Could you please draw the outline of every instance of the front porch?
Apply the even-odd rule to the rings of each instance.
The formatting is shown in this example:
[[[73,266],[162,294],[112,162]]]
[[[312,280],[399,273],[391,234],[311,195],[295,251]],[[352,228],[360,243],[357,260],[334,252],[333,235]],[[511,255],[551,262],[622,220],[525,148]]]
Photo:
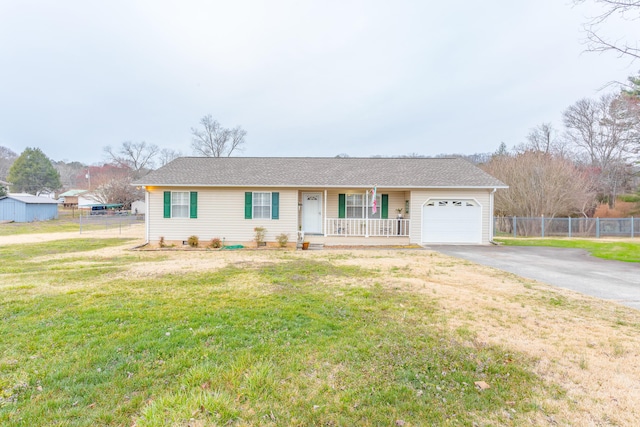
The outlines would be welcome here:
[[[325,220],[324,236],[362,237],[409,237],[409,230],[410,220],[401,218],[393,219],[377,219],[365,218],[361,219],[345,218],[329,218]]]
[[[325,233],[305,233],[300,231],[298,235],[298,247],[304,241],[308,242],[312,245],[341,246],[374,246],[397,245],[407,245],[410,243],[409,236],[410,219],[355,219],[329,218],[324,221],[324,227]]]
[[[409,243],[410,228],[409,207],[411,192],[404,190],[378,188],[377,195],[373,196],[371,190],[363,189],[324,189],[299,191],[298,200],[299,242],[303,239],[314,244],[339,245],[403,245]],[[397,217],[391,217],[391,212],[397,213]]]

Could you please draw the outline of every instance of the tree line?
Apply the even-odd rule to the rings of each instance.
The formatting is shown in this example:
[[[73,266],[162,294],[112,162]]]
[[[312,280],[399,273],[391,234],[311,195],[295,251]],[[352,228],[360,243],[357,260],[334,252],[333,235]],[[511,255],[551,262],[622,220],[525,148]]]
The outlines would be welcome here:
[[[132,202],[144,198],[144,191],[131,185],[133,181],[142,177],[157,167],[162,166],[183,155],[180,151],[167,148],[162,148],[144,141],[138,142],[124,141],[117,147],[109,146],[103,147],[104,162],[99,165],[88,165],[78,162],[51,161],[38,147],[28,147],[19,155],[6,147],[0,146],[0,180],[10,183],[12,192],[23,192],[36,195],[53,194],[62,189],[81,189],[88,190],[87,196],[98,203],[122,204],[128,210]],[[224,127],[210,115],[206,115],[199,121],[200,127],[191,128],[192,148],[195,155],[214,157],[227,157],[243,149],[247,132],[239,126],[232,129]],[[6,195],[9,189],[0,181],[0,197]]]
[[[562,114],[563,126],[559,131],[551,123],[542,123],[531,130],[525,142],[508,150],[503,143],[487,163],[482,166],[485,170],[509,185],[509,189],[496,193],[495,201],[496,215],[521,216],[592,216],[598,204],[606,204],[610,208],[614,208],[620,195],[637,192],[639,171],[638,156],[640,152],[640,77],[630,77],[628,87],[613,93],[603,94],[596,98],[585,98],[568,107]]]

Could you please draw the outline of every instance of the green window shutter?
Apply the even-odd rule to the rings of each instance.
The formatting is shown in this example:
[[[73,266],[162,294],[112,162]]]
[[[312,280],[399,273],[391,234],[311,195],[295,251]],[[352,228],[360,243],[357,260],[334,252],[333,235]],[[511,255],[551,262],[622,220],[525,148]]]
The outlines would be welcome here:
[[[190,192],[190,218],[197,218],[197,199],[198,193],[196,192]]]
[[[272,219],[279,219],[279,192],[272,192]]]
[[[345,218],[346,216],[346,195],[344,194],[339,194],[339,206],[338,208],[339,210],[338,215],[339,213],[339,218]]]
[[[164,218],[170,218],[171,216],[171,192],[169,191],[165,191],[164,194]]]
[[[252,219],[252,192],[245,192],[245,219]]]
[[[384,219],[388,219],[388,194],[382,194],[381,197],[381,218]]]

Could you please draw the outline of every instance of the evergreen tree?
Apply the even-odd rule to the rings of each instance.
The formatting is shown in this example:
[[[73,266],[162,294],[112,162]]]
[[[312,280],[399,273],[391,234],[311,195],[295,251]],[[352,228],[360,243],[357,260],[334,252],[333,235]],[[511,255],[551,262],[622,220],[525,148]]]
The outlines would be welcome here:
[[[60,176],[53,166],[50,160],[39,148],[26,148],[24,152],[17,158],[9,170],[8,181],[12,183],[12,190],[18,192],[23,192],[38,195],[44,192],[49,192],[57,190],[61,187]]]

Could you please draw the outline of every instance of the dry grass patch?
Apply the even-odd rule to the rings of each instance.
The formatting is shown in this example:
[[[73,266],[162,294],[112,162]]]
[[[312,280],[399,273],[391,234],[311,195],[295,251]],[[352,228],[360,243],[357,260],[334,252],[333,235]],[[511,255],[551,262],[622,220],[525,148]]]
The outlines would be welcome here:
[[[556,384],[566,392],[567,399],[547,399],[540,402],[544,417],[537,421],[574,425],[635,425],[640,416],[640,315],[638,311],[565,290],[555,288],[491,268],[477,265],[432,252],[425,252],[420,254],[388,253],[382,258],[367,256],[367,253],[355,252],[355,258],[345,262],[383,270],[388,274],[385,285],[411,292],[419,292],[436,299],[449,326],[469,333],[471,340],[491,344],[498,344],[529,355],[538,360],[535,372],[549,383]],[[401,265],[408,269],[406,277],[397,277],[402,271],[392,269]]]

